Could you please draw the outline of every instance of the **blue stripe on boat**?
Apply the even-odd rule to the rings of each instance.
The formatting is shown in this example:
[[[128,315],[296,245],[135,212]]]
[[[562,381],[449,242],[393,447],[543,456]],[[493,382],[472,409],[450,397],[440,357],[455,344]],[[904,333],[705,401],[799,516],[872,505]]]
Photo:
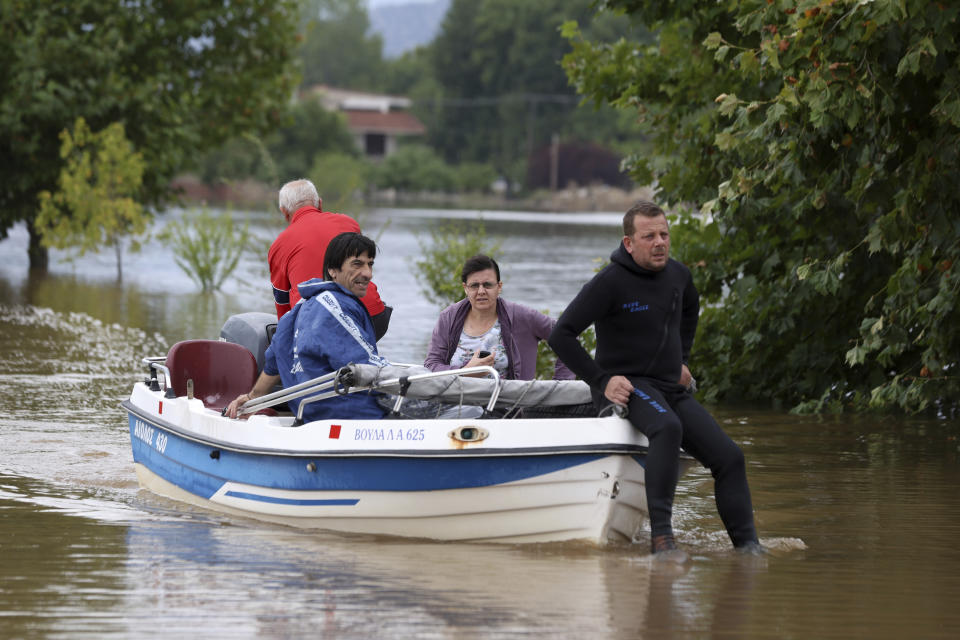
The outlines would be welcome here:
[[[288,491],[426,491],[471,488],[498,485],[534,477],[588,463],[606,457],[609,453],[575,453],[560,455],[524,455],[479,457],[475,458],[354,456],[343,458],[317,456],[299,457],[231,451],[189,440],[131,413],[129,417],[133,459],[167,481],[195,495],[209,499],[227,482]],[[158,445],[162,432],[163,446]],[[313,470],[306,468],[311,461]],[[138,437],[137,430],[145,430]]]
[[[304,506],[355,506],[359,501],[359,499],[295,499],[285,498],[235,491],[226,491],[226,496],[277,504]]]

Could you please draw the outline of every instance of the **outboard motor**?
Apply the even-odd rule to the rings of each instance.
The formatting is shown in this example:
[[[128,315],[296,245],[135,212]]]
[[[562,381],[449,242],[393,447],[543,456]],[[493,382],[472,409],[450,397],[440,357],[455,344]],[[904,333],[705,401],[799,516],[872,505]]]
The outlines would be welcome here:
[[[220,334],[221,340],[242,345],[248,349],[255,357],[257,363],[258,373],[263,370],[264,354],[266,349],[270,343],[277,327],[277,319],[275,314],[263,312],[247,312],[230,316],[221,329]]]

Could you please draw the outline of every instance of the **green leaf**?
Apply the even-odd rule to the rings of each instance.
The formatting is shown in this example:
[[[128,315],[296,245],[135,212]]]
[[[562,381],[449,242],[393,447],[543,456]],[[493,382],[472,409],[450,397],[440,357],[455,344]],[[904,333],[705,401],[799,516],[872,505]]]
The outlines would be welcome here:
[[[729,133],[725,132],[716,133],[715,140],[715,145],[722,150],[727,150],[735,146],[737,143],[736,137]]]
[[[745,74],[760,74],[760,64],[755,54],[752,50],[747,50],[740,54],[739,59],[740,67]]]
[[[578,22],[575,20],[567,20],[562,23],[560,30],[562,37],[569,40],[579,36],[580,31]]]
[[[718,32],[712,32],[703,40],[702,44],[708,49],[714,49],[720,47],[723,41],[722,35]]]
[[[723,94],[716,99],[718,100],[720,105],[719,110],[722,115],[728,116],[732,115],[739,103],[739,101],[736,94]]]
[[[860,346],[856,346],[845,353],[845,360],[849,366],[853,366],[861,364],[864,362],[867,354],[866,350]]]

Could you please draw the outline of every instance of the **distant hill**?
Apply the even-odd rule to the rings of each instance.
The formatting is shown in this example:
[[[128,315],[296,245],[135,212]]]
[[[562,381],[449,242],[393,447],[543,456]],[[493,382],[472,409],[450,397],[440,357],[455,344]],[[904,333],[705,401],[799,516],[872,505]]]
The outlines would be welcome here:
[[[385,58],[395,58],[407,51],[431,42],[437,34],[443,19],[449,7],[451,0],[434,0],[426,2],[412,2],[404,4],[375,5],[370,7],[369,12],[371,30],[381,35],[384,43],[383,54]]]

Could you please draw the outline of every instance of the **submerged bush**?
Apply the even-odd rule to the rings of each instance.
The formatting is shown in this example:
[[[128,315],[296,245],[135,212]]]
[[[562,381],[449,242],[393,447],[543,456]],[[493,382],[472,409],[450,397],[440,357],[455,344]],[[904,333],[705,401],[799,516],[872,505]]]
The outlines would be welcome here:
[[[249,225],[245,222],[240,231],[235,231],[233,216],[228,209],[215,217],[207,208],[203,208],[195,215],[178,220],[171,221],[160,235],[160,239],[171,247],[177,265],[206,292],[218,290],[236,267],[249,238]]]

